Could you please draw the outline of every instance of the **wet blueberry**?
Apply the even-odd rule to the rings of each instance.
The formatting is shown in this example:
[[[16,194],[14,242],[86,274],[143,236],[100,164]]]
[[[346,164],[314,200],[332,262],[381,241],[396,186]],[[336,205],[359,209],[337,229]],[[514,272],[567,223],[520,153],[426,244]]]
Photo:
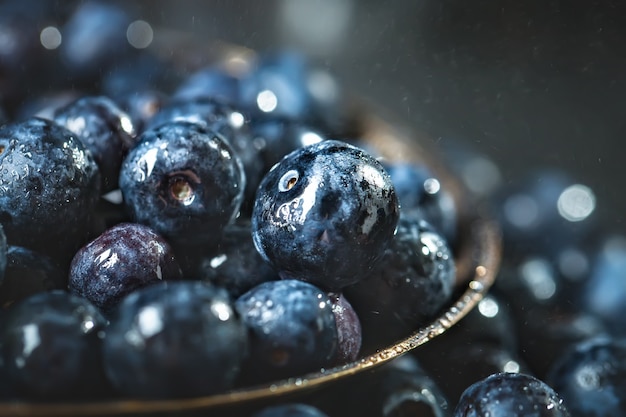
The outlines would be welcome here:
[[[253,145],[252,138],[247,121],[247,117],[235,108],[211,98],[200,97],[194,100],[184,101],[172,100],[160,109],[147,123],[147,129],[154,128],[173,121],[183,121],[200,124],[205,128],[222,135],[231,145],[243,164],[246,180],[242,210],[249,214],[256,189],[262,175],[263,166],[261,156],[257,147]]]
[[[167,100],[167,95],[160,90],[150,89],[145,89],[141,90],[135,90],[115,96],[115,101],[130,117],[137,133],[139,134],[143,132],[148,121],[163,107]]]
[[[109,311],[125,296],[131,292],[148,285],[168,280],[177,280],[182,278],[181,270],[168,243],[159,235],[147,226],[131,223],[121,223],[109,229],[80,249],[71,262],[69,274],[69,291],[84,297],[105,311]]]
[[[445,188],[435,174],[424,165],[416,163],[387,163],[383,164],[389,174],[397,194],[399,202],[402,208],[403,215],[424,219],[437,230],[444,235],[450,246],[454,246],[457,233],[458,221],[458,215],[454,200],[449,190]]]
[[[375,403],[380,409],[380,416],[385,417],[397,417],[415,415],[426,417],[443,417],[449,415],[451,408],[450,402],[434,380],[411,356],[403,356],[392,361],[381,370],[378,380],[372,393]]]
[[[40,292],[64,289],[67,287],[67,275],[65,269],[59,267],[53,259],[46,255],[28,248],[10,245],[6,252],[6,262],[5,278],[0,287],[0,308],[8,306],[18,301]]]
[[[207,281],[217,286],[227,289],[230,295],[235,298],[263,282],[279,279],[277,272],[258,254],[252,240],[249,223],[240,222],[227,227],[216,249],[210,250],[202,257],[192,275],[199,279]]]
[[[173,243],[178,241],[186,243],[214,243],[219,241],[223,228],[235,220],[242,202],[245,177],[241,162],[228,141],[220,135],[197,124],[186,122],[172,122],[144,132],[139,138],[139,142],[129,153],[125,159],[120,174],[120,186],[126,208],[134,221],[148,225]]]
[[[201,282],[182,281],[159,284],[138,290],[126,297],[118,307],[104,338],[103,352],[106,373],[116,389],[123,395],[163,399],[175,397],[189,397],[212,394],[230,389],[240,370],[241,363],[247,351],[248,342],[246,330],[234,309],[230,298],[225,291]]]
[[[569,417],[570,415],[561,397],[549,386],[544,382],[530,375],[513,373],[498,373],[481,380],[467,388],[463,393],[455,409],[454,417],[509,417],[513,416],[526,417]]]
[[[396,233],[387,247],[380,262],[365,279],[353,285],[346,287],[345,294],[359,315],[363,328],[364,344],[370,348],[380,346],[381,343],[390,343],[423,325],[433,318],[451,298],[456,274],[455,262],[450,248],[445,238],[427,222],[401,216]]]
[[[357,313],[348,301],[343,294],[330,293],[329,296],[331,301],[333,314],[334,314],[338,334],[337,363],[342,364],[356,360],[360,352],[362,341],[362,330],[360,320]]]
[[[0,128],[0,220],[5,230],[9,244],[27,247],[47,253],[54,253],[63,258],[71,258],[71,254],[87,239],[93,211],[99,196],[100,174],[92,155],[75,135],[68,130],[48,120],[33,118],[24,121],[7,124]]]
[[[331,365],[337,351],[337,329],[330,299],[325,293],[313,285],[299,280],[282,280],[263,283],[248,291],[236,300],[235,306],[250,332],[250,357],[245,368],[244,379],[257,382],[266,381],[298,375]]]
[[[388,175],[377,160],[360,149],[341,141],[328,140],[301,148],[289,154],[264,176],[258,190],[252,216],[252,227],[254,242],[261,255],[279,271],[282,277],[300,279],[314,283],[327,290],[335,291],[364,278],[380,259],[385,248],[392,239],[399,216],[399,208],[395,192]]]
[[[562,397],[573,417],[603,417],[624,415],[626,411],[626,342],[622,339],[614,339],[606,337],[598,337],[576,343],[556,360],[548,373],[547,380]]]
[[[283,118],[321,126],[327,126],[335,131],[343,125],[345,113],[344,95],[334,77],[326,70],[315,64],[298,52],[285,50],[260,53],[251,70],[240,79],[240,93],[238,105],[255,120],[262,120],[268,118]]]
[[[106,385],[101,365],[101,340],[98,334],[106,327],[106,321],[97,308],[83,298],[60,291],[53,291],[36,294],[12,306],[3,318],[3,325],[0,331],[2,343],[0,349],[7,374],[16,390],[27,397],[37,399],[60,400],[65,399],[84,400],[106,393]]]
[[[104,96],[88,96],[79,99],[57,110],[54,115],[54,121],[76,134],[83,143],[91,152],[99,168],[102,182],[101,191],[107,192],[117,188],[120,168],[124,157],[134,142],[136,134],[131,118],[115,102]]]
[[[263,172],[267,172],[286,155],[291,152],[302,147],[314,144],[326,139],[326,137],[320,130],[297,121],[278,118],[267,118],[262,120],[252,121],[250,127],[252,133],[254,146],[258,147],[263,160],[264,169]]]

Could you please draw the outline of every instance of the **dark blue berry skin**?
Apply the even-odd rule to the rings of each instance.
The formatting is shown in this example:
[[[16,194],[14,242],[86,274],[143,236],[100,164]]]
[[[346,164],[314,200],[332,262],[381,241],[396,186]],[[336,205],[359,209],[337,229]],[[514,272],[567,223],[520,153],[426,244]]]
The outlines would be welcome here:
[[[306,59],[300,54],[289,52],[268,53],[261,54],[250,73],[241,80],[240,91],[240,105],[254,117],[262,117],[270,115],[274,117],[283,117],[295,120],[305,120],[310,113],[313,99],[307,88],[307,73],[309,65]]]
[[[335,319],[338,335],[336,362],[339,364],[344,364],[356,360],[360,352],[362,341],[362,330],[360,320],[355,310],[343,294],[330,293],[329,296],[332,305],[332,309]]]
[[[287,404],[282,404],[266,407],[252,415],[252,417],[329,417],[322,411],[314,406],[303,403],[289,403]]]
[[[534,375],[519,353],[515,350],[511,350],[499,345],[479,340],[475,342],[471,337],[467,337],[460,346],[453,341],[440,343],[434,345],[430,345],[435,339],[428,342],[427,352],[421,350],[414,355],[424,367],[436,380],[439,386],[448,398],[458,399],[466,388],[484,378],[496,373],[507,372],[522,373]]]
[[[53,120],[60,125],[75,133],[92,154],[100,170],[102,184],[100,190],[104,193],[117,188],[120,168],[124,157],[133,144],[136,133],[130,116],[121,109],[117,104],[107,97],[103,96],[88,96],[79,99],[56,111]]]
[[[228,290],[229,294],[235,299],[254,287],[264,282],[279,279],[277,272],[258,254],[252,240],[249,224],[237,223],[226,228],[217,248],[201,259],[193,276]]]
[[[162,124],[174,121],[184,121],[199,124],[222,135],[232,146],[242,163],[246,179],[246,185],[244,191],[244,200],[242,206],[242,212],[249,215],[256,189],[263,173],[263,164],[258,148],[254,146],[247,122],[247,117],[239,111],[228,105],[210,98],[201,97],[191,101],[183,101],[173,100],[168,103],[148,121],[147,129],[156,127]]]
[[[453,247],[456,238],[458,223],[458,215],[453,198],[449,191],[443,187],[438,178],[424,165],[413,163],[388,163],[383,163],[391,178],[395,188],[402,211],[405,216],[421,217],[429,223],[437,230],[444,235],[449,244]]]
[[[379,346],[383,343],[405,336],[430,320],[450,301],[455,280],[456,269],[452,252],[445,238],[430,226],[427,222],[401,216],[395,236],[385,249],[382,259],[367,278],[345,289],[346,296],[358,313],[363,326],[364,343],[371,347]]]
[[[120,172],[120,185],[126,209],[134,221],[148,225],[171,242],[196,243],[214,243],[219,241],[223,229],[235,220],[242,202],[245,183],[245,176],[241,162],[231,146],[221,135],[198,124],[186,122],[172,122],[144,132],[139,138],[139,142],[129,153],[125,159]]]
[[[140,288],[163,281],[178,280],[182,278],[181,270],[168,243],[158,234],[147,226],[133,223],[121,223],[107,230],[79,250],[74,257],[70,266],[68,287],[71,292],[86,298],[104,311],[109,311],[128,294]]]
[[[127,296],[118,307],[105,336],[103,350],[106,373],[119,393],[125,396],[162,399],[176,397],[193,397],[224,391],[232,387],[248,348],[248,342],[246,329],[232,306],[232,302],[225,290],[200,282],[183,281],[159,284],[141,289]]]
[[[147,123],[165,104],[168,98],[166,94],[160,90],[150,89],[145,89],[141,90],[135,90],[115,96],[115,101],[130,117],[138,135],[143,132]]]
[[[71,258],[71,254],[86,241],[93,211],[100,194],[100,173],[92,155],[75,135],[68,130],[48,120],[33,118],[24,121],[7,124],[0,128],[0,221],[4,227],[9,244],[27,247],[47,253],[54,253],[64,258]]]
[[[286,155],[291,152],[302,147],[314,144],[326,139],[326,137],[321,130],[299,122],[278,118],[268,118],[263,120],[251,121],[250,128],[252,133],[254,146],[258,147],[262,158],[264,167],[263,172],[267,172]]]
[[[288,155],[265,175],[259,187],[252,215],[252,231],[255,244],[260,254],[278,270],[282,277],[300,279],[311,282],[328,291],[337,291],[364,278],[379,260],[385,248],[392,239],[399,216],[399,206],[391,180],[378,161],[360,149],[341,141],[328,140],[296,150]]]
[[[599,337],[580,342],[574,345],[553,363],[546,380],[563,398],[573,417],[597,417],[620,416],[626,414],[626,344],[623,339],[616,339],[605,337]]]
[[[549,386],[544,382],[530,375],[513,373],[497,373],[477,382],[466,389],[463,393],[455,409],[454,417],[509,417],[513,416],[526,417],[569,417],[570,415],[560,396]]]
[[[237,107],[243,109],[254,120],[259,120],[279,118],[292,120],[323,127],[336,132],[342,129],[345,123],[345,95],[332,75],[325,69],[315,65],[303,55],[293,51],[285,51],[262,52],[249,71],[240,80],[240,95]]]
[[[65,269],[59,267],[57,263],[50,257],[28,248],[10,245],[6,252],[6,258],[7,262],[6,266],[4,283],[3,281],[0,286],[0,308],[4,306],[8,306],[18,301],[40,292],[56,290],[66,289],[67,285],[67,274]]]
[[[282,280],[263,283],[247,292],[235,301],[235,307],[250,332],[250,357],[245,368],[244,379],[252,382],[267,381],[299,375],[330,365],[336,354],[338,334],[330,299],[324,292],[313,285],[299,280]]]
[[[239,100],[240,81],[238,77],[234,76],[224,69],[214,66],[210,66],[199,70],[192,74],[184,80],[172,94],[172,98],[177,101],[193,101],[199,99],[210,99],[236,106]]]
[[[98,309],[86,300],[63,291],[53,291],[36,294],[12,306],[3,318],[3,325],[0,331],[2,343],[0,349],[6,372],[16,390],[26,397],[34,399],[60,400],[69,399],[80,401],[100,396],[108,392],[102,369],[100,332],[106,327],[107,322]]]

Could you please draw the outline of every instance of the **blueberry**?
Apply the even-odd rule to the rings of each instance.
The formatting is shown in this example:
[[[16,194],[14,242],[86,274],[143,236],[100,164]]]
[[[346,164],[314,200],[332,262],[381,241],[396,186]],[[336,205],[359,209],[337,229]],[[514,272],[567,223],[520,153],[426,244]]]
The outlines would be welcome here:
[[[303,55],[291,52],[283,52],[271,53],[267,52],[260,55],[252,70],[241,80],[240,93],[240,106],[255,117],[261,117],[265,115],[271,115],[275,117],[283,117],[298,120],[305,120],[311,112],[312,97],[307,88],[307,75],[309,64]]]
[[[530,369],[517,350],[510,350],[503,346],[480,340],[474,341],[471,337],[467,337],[462,344],[454,344],[458,339],[433,345],[427,342],[426,351],[422,350],[414,352],[416,357],[430,375],[436,378],[438,385],[448,398],[458,399],[465,389],[476,382],[493,374],[502,372],[532,374]],[[446,353],[442,358],[442,352]]]
[[[374,398],[374,402],[381,410],[380,414],[384,417],[396,417],[414,415],[438,417],[449,415],[451,408],[449,400],[431,376],[410,356],[402,356],[385,365],[381,370],[374,390],[371,394]]]
[[[124,157],[128,150],[133,145],[136,134],[131,118],[109,98],[102,96],[88,96],[79,99],[57,110],[54,115],[54,121],[76,134],[93,156],[99,168],[102,182],[101,191],[107,192],[117,188],[120,168]]]
[[[430,226],[427,222],[401,216],[394,237],[386,248],[379,264],[375,266],[367,278],[346,288],[344,293],[359,315],[363,326],[364,344],[371,348],[380,346],[380,343],[389,343],[413,331],[433,318],[450,301],[455,281],[456,269],[452,252],[445,238]]]
[[[201,97],[194,100],[186,101],[173,100],[169,102],[146,123],[148,129],[157,127],[162,124],[174,121],[184,121],[199,124],[210,130],[222,135],[231,145],[239,157],[243,165],[246,181],[242,211],[249,213],[251,209],[250,205],[262,174],[263,166],[261,156],[257,147],[253,146],[252,137],[247,122],[247,117],[235,108],[211,98]]]
[[[360,352],[362,341],[362,330],[360,320],[357,313],[348,301],[343,294],[329,293],[338,334],[337,363],[342,364],[356,360]]]
[[[93,211],[99,196],[100,174],[92,155],[73,133],[51,121],[35,118],[0,126],[0,221],[4,227],[9,244],[27,247],[47,253],[54,253],[64,258],[71,258],[71,254],[86,241]]]
[[[298,52],[283,50],[284,51],[261,52],[250,70],[240,80],[240,94],[237,106],[250,115],[252,119],[261,120],[268,118],[282,118],[324,127],[336,132],[342,128],[345,122],[345,95],[330,72],[314,63]]]
[[[6,254],[6,262],[5,278],[0,287],[0,306],[8,306],[18,301],[40,292],[65,289],[67,286],[67,275],[65,269],[60,267],[53,259],[46,255],[38,252],[31,249],[12,245],[9,245]]]
[[[232,388],[247,350],[248,342],[246,329],[234,310],[230,297],[225,291],[201,282],[182,281],[159,284],[137,290],[125,298],[116,310],[104,337],[103,354],[106,374],[122,395],[161,399],[176,397],[191,397],[211,394]]]
[[[561,397],[549,386],[544,382],[530,375],[513,373],[497,373],[479,381],[467,388],[463,393],[454,411],[454,417],[508,417],[512,416],[527,417],[569,417],[570,415]]]
[[[289,154],[264,176],[259,187],[252,215],[252,228],[254,241],[259,253],[278,270],[283,277],[302,279],[318,285],[326,290],[335,291],[364,278],[380,259],[385,248],[392,239],[399,216],[399,208],[395,192],[388,175],[377,160],[360,149],[341,141],[328,140],[301,148]]]
[[[264,167],[263,172],[267,172],[286,155],[291,152],[302,147],[314,144],[326,139],[325,135],[321,130],[303,123],[296,121],[274,117],[261,120],[253,121],[250,124],[254,145],[258,147],[262,158]]]
[[[314,406],[303,403],[286,403],[288,404],[283,404],[268,406],[253,414],[252,417],[327,417],[327,415],[321,410]]]
[[[209,99],[235,106],[236,106],[239,100],[240,90],[240,79],[223,68],[214,66],[210,66],[201,69],[188,76],[178,87],[172,95],[173,99],[177,101],[184,102],[194,101],[198,99]]]
[[[394,185],[404,216],[411,216],[424,219],[444,235],[450,246],[454,246],[456,239],[458,223],[458,214],[451,192],[443,186],[441,182],[433,172],[423,164],[402,162],[394,163],[384,163],[385,168],[389,174]]]
[[[163,91],[152,89],[141,89],[123,93],[115,96],[115,101],[130,117],[137,133],[139,134],[143,132],[147,123],[165,104],[167,100],[167,96]]]
[[[227,140],[220,135],[197,124],[186,122],[171,122],[145,132],[139,137],[139,142],[129,153],[125,159],[120,172],[120,186],[126,207],[131,217],[135,221],[149,226],[173,243],[178,241],[204,243],[214,243],[218,241],[225,226],[233,222],[242,203],[245,178],[241,162]]]
[[[249,223],[239,223],[226,227],[217,249],[213,250],[208,250],[198,263],[197,269],[192,275],[199,279],[207,281],[217,286],[227,289],[230,295],[235,298],[263,282],[279,279],[278,274],[257,252],[252,240]]]
[[[84,297],[107,312],[129,293],[145,286],[167,280],[177,280],[182,278],[181,270],[168,243],[159,235],[147,226],[131,223],[121,223],[109,229],[80,249],[71,262],[69,274],[69,291]]]
[[[63,291],[53,291],[36,294],[12,306],[3,318],[3,325],[0,331],[2,343],[0,347],[2,359],[8,376],[17,390],[29,398],[56,400],[68,399],[83,400],[96,397],[106,392],[107,388],[102,370],[100,333],[108,324],[97,308],[83,298],[69,294]]]
[[[336,354],[338,333],[330,300],[325,293],[313,285],[299,280],[282,280],[267,282],[256,286],[235,300],[235,307],[250,332],[250,357],[245,370],[245,379],[249,381],[267,381],[306,373],[330,365]]]
[[[562,354],[560,358],[553,363],[548,373],[547,380],[560,394],[565,401],[573,416],[595,417],[624,415],[626,411],[626,342],[622,339],[616,339],[605,337],[598,337],[578,342]]]

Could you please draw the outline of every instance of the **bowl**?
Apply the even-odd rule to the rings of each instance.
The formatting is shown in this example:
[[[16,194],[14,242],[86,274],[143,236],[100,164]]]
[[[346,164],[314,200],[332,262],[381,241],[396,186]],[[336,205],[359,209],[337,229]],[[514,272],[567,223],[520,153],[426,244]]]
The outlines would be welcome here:
[[[122,399],[70,403],[60,402],[41,403],[0,402],[0,416],[35,416],[156,415],[163,413],[190,414],[207,410],[249,407],[281,399],[295,398],[322,390],[334,383],[349,383],[351,377],[374,369],[425,344],[435,338],[444,337],[447,330],[461,320],[485,295],[495,280],[500,261],[500,235],[498,227],[478,198],[469,192],[427,136],[401,127],[403,125],[374,104],[351,97],[348,112],[350,133],[362,139],[367,146],[389,161],[424,163],[437,177],[442,187],[451,192],[458,215],[457,241],[454,248],[456,267],[456,281],[453,299],[440,314],[429,323],[391,344],[379,347],[350,363],[264,384],[242,388],[219,394],[194,398],[146,400]],[[163,31],[154,31],[161,36],[155,38],[153,49],[155,54],[165,54],[187,72],[209,64],[223,65],[235,71],[249,65],[255,58],[255,52],[249,49],[221,42],[210,42],[199,46],[197,41],[180,34]]]

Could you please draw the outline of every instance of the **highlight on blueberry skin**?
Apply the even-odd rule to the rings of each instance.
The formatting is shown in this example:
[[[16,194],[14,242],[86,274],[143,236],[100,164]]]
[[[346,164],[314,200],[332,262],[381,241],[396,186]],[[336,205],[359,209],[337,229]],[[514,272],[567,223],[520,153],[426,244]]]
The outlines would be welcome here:
[[[126,209],[135,222],[148,225],[171,242],[200,243],[217,243],[225,226],[233,222],[238,213],[242,202],[245,185],[245,176],[241,161],[227,140],[222,136],[198,124],[181,121],[166,123],[144,132],[139,138],[139,142],[129,153],[125,159],[120,172],[120,185]]]
[[[47,253],[53,252],[60,257],[70,258],[74,251],[88,239],[92,215],[100,194],[100,172],[92,155],[75,134],[51,121],[33,117],[23,121],[10,123],[0,127],[0,218],[9,244],[27,247]]]
[[[392,238],[399,218],[399,206],[395,191],[388,174],[376,159],[361,149],[341,141],[327,140],[294,151],[286,156],[265,175],[258,189],[252,216],[252,230],[254,242],[260,254],[277,269],[283,278],[295,278],[313,283],[328,291],[336,291],[363,278],[378,262],[384,249]]]
[[[454,417],[509,417],[513,416],[524,417],[571,417],[562,398],[545,382],[527,374],[515,373],[497,373],[479,381],[468,387],[461,396],[454,411]]]
[[[330,298],[322,290],[307,282],[296,280],[267,281],[253,288],[235,300],[235,307],[249,331],[250,337],[250,356],[243,371],[242,378],[251,383],[270,381],[318,370],[322,367],[333,365],[338,346],[338,333]]]
[[[147,226],[133,223],[120,223],[107,230],[79,250],[71,262],[69,274],[69,291],[88,299],[97,306],[105,311],[109,311],[125,296],[133,291],[151,284],[169,280],[180,280],[182,276],[180,267],[169,244],[158,234]]]
[[[56,400],[63,399],[82,400],[96,397],[109,392],[101,365],[101,340],[99,334],[106,326],[107,322],[98,309],[85,299],[60,290],[48,292],[40,292],[12,305],[3,316],[0,331],[0,363],[4,364],[5,371],[11,385],[20,395],[33,400]]]

